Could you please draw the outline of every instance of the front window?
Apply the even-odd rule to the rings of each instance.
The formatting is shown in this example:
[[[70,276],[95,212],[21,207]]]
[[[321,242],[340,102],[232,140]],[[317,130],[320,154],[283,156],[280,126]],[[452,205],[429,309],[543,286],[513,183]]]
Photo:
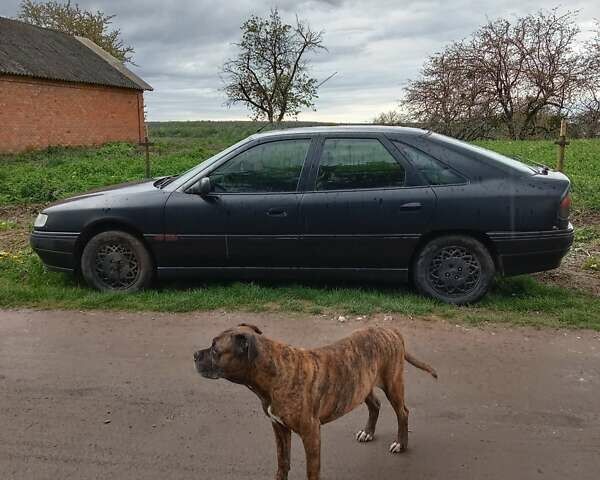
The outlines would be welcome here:
[[[316,183],[316,190],[365,189],[399,187],[404,186],[405,176],[405,170],[377,139],[327,139],[324,143]]]
[[[244,151],[213,171],[210,175],[211,184],[215,192],[230,193],[258,193],[281,192],[296,192],[304,162],[310,146],[310,139],[294,139],[277,141],[261,144]]]
[[[226,156],[250,141],[251,137],[243,140],[212,156],[178,176],[178,183],[183,184],[196,176],[200,172],[208,167]]]

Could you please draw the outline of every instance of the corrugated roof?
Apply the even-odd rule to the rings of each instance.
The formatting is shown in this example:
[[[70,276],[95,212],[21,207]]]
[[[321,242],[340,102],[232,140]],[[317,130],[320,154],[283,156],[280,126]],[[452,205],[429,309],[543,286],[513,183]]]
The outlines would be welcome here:
[[[89,40],[82,39],[56,31],[31,25],[26,23],[6,18],[0,16],[0,73],[71,82],[85,83],[143,90],[152,90],[152,87],[131,72],[116,59]]]

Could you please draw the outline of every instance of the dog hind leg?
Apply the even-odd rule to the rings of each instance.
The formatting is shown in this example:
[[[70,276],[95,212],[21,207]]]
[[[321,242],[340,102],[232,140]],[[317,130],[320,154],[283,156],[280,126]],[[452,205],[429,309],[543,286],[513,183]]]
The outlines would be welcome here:
[[[390,453],[402,453],[408,448],[408,418],[409,412],[405,405],[404,396],[404,388],[402,372],[400,369],[384,386],[384,391],[397,416],[398,424],[397,440],[390,445]]]
[[[360,442],[368,442],[374,439],[376,424],[378,419],[380,407],[380,402],[372,390],[366,398],[365,402],[368,408],[369,414],[368,420],[364,430],[361,430],[356,433],[356,440]]]

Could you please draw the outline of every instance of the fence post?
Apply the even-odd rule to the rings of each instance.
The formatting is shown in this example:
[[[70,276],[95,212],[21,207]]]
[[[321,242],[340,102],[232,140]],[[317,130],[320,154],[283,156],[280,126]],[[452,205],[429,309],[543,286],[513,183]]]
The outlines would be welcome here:
[[[561,119],[560,132],[559,139],[554,143],[558,145],[557,156],[557,169],[560,173],[564,171],[565,151],[566,147],[570,142],[566,138],[566,133],[567,123],[565,119]]]
[[[145,129],[145,134],[144,141],[139,144],[140,146],[144,147],[145,151],[145,179],[149,179],[151,174],[150,161],[150,146],[154,145],[149,140],[148,128],[146,124]]]

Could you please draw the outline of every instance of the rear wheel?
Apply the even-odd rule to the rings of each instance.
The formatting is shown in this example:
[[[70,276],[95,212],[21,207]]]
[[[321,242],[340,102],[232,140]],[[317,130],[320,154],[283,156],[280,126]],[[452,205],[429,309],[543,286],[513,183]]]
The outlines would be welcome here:
[[[418,290],[425,295],[433,297],[447,303],[458,304],[466,304],[478,301],[488,290],[492,284],[495,273],[494,263],[486,247],[479,241],[471,237],[460,235],[448,235],[433,239],[420,251],[414,264],[413,273],[413,280]]]
[[[154,267],[152,259],[144,244],[136,237],[126,232],[120,231],[106,231],[98,234],[91,238],[84,248],[81,259],[81,272],[88,285],[99,290],[108,291],[134,292],[149,286],[154,274]]]

